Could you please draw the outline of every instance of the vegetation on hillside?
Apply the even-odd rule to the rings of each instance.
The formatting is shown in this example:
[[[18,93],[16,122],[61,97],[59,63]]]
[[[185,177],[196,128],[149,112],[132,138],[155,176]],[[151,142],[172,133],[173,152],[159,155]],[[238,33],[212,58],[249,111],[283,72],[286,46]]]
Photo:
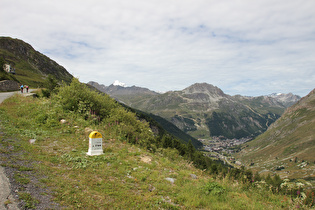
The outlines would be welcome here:
[[[228,168],[213,161],[196,150],[191,143],[185,144],[165,133],[161,135],[153,131],[149,121],[140,118],[134,113],[127,110],[110,97],[90,90],[75,78],[70,85],[62,85],[52,92],[49,98],[28,98],[18,95],[6,100],[0,107],[1,147],[1,154],[15,153],[20,155],[0,156],[2,166],[16,169],[15,181],[20,183],[22,187],[19,191],[20,199],[25,200],[25,208],[36,208],[39,202],[36,197],[29,192],[26,186],[33,183],[26,171],[41,174],[40,185],[53,189],[55,200],[68,209],[79,208],[101,209],[99,208],[166,209],[275,209],[294,207],[311,208],[314,204],[314,195],[305,182],[295,185],[289,180],[284,181],[277,176],[263,178],[242,167],[238,169]],[[99,156],[87,156],[88,144],[88,135],[93,129],[102,133],[104,154]],[[35,163],[25,168],[16,165],[20,159]]]
[[[14,76],[10,74],[10,78],[2,78],[2,74],[0,71],[0,80],[6,79],[19,81],[20,83],[29,85],[31,87],[43,87],[45,79],[49,75],[53,75],[58,81],[62,81],[71,82],[72,76],[66,69],[55,62],[48,57],[35,50],[32,46],[19,39],[15,39],[8,37],[0,37],[0,57],[8,64],[15,68],[15,72]]]
[[[252,163],[251,169],[258,171],[272,171],[276,172],[284,178],[302,178],[310,180],[314,182],[315,178],[314,172],[315,166],[315,157],[314,153],[315,145],[315,120],[315,89],[306,96],[301,99],[298,103],[287,109],[283,115],[273,124],[269,128],[266,132],[259,136],[254,140],[247,143],[246,144],[243,149],[237,157],[247,164]]]

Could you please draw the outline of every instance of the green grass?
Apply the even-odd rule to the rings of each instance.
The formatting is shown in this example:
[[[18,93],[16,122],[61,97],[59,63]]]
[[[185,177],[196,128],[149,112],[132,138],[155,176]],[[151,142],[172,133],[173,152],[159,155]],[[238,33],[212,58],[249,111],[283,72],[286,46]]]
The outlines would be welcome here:
[[[265,189],[259,189],[247,184],[243,184],[239,181],[232,181],[228,177],[219,179],[202,170],[195,168],[192,163],[180,156],[176,150],[159,148],[153,153],[145,147],[128,143],[123,129],[131,129],[127,126],[111,124],[95,124],[92,119],[86,119],[76,112],[65,112],[58,108],[53,100],[27,98],[17,95],[0,104],[0,125],[7,138],[10,136],[20,140],[7,143],[15,147],[14,152],[25,151],[19,158],[28,161],[36,161],[34,168],[20,167],[21,172],[31,170],[47,178],[41,179],[41,183],[52,189],[55,200],[69,209],[77,208],[96,209],[227,209],[279,209],[283,207],[287,208],[295,204],[289,203],[283,204],[283,195],[274,194]],[[99,156],[87,156],[88,146],[88,135],[85,131],[86,126],[98,131],[103,135],[103,142],[104,154]],[[38,201],[26,192],[20,192],[20,198],[24,200],[27,208],[35,208]],[[27,176],[17,173],[14,179],[23,184],[29,184],[30,180]],[[140,160],[145,156],[149,157],[151,161],[147,163]],[[174,185],[164,178],[175,178]],[[67,123],[63,124],[59,123],[60,118],[66,119]],[[31,138],[37,139],[33,145],[28,142]],[[195,174],[198,178],[194,180],[190,174]]]
[[[18,192],[19,198],[23,200],[25,203],[24,208],[27,209],[34,209],[36,208],[36,204],[40,203],[39,202],[39,201],[33,198],[30,194],[31,193],[23,192]]]

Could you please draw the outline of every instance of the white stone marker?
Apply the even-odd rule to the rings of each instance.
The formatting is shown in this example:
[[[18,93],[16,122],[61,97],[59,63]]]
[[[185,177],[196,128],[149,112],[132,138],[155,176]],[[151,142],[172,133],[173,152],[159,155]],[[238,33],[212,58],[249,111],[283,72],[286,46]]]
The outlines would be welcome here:
[[[102,143],[102,136],[99,132],[95,131],[94,131],[89,134],[89,148],[87,154],[88,155],[92,156],[96,155],[100,155],[103,154]]]

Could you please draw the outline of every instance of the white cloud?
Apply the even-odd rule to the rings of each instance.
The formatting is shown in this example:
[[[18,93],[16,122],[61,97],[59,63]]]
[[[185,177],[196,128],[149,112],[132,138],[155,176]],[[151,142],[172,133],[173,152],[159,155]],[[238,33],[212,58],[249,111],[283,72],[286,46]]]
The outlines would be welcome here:
[[[274,92],[292,92],[296,94],[305,95],[314,88],[315,74],[315,15],[313,10],[315,2],[307,0],[288,1],[282,0],[259,0],[255,1],[245,0],[176,0],[172,1],[162,0],[136,0],[132,1],[114,0],[93,0],[89,1],[77,0],[59,0],[53,1],[39,0],[1,0],[0,24],[2,28],[0,35],[18,38],[30,43],[35,49],[47,55],[65,67],[75,76],[85,83],[91,80],[108,85],[117,79],[129,85],[143,86],[158,91],[177,90],[182,89],[196,82],[207,82],[222,88],[227,94],[258,95]]]

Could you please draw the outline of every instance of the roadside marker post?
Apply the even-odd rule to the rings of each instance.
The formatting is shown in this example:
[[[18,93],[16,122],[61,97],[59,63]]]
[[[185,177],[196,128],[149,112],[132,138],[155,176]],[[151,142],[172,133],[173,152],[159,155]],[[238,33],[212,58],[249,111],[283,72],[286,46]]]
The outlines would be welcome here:
[[[94,131],[89,134],[89,148],[87,153],[86,154],[90,156],[99,155],[103,154],[102,143],[102,136],[99,132],[95,131]]]

